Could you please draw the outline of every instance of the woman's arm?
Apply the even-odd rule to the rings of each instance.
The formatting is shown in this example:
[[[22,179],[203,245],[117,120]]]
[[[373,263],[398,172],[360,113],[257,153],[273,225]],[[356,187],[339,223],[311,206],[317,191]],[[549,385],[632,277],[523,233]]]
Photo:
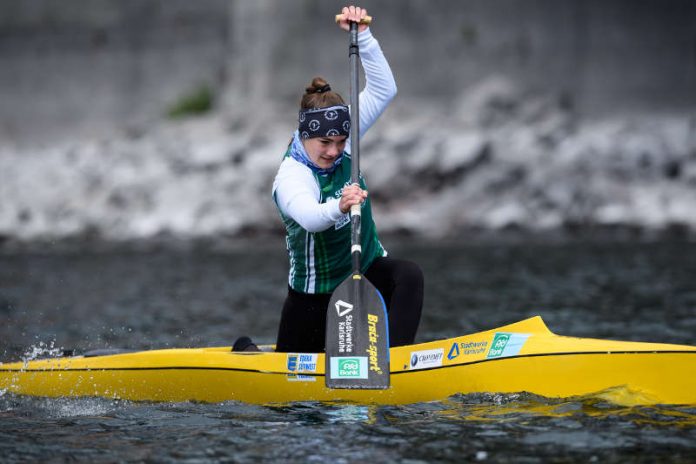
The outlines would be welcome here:
[[[290,158],[286,158],[281,164],[273,185],[273,192],[277,205],[283,213],[297,222],[301,227],[309,232],[320,232],[334,225],[344,214],[340,209],[338,200],[330,199],[324,203],[319,203],[320,195],[319,188],[313,175],[307,167]]]
[[[366,23],[361,23],[360,21],[368,16],[367,10],[361,7],[347,6],[342,9],[342,13],[337,18],[339,27],[345,31],[349,31],[350,20],[359,22],[358,30],[358,40],[359,52],[366,79],[366,85],[359,97],[360,115],[360,138],[370,128],[386,108],[397,92],[396,84],[392,72],[386,59],[383,54],[378,42],[372,35]],[[348,146],[346,151],[350,151]]]
[[[284,214],[292,218],[304,229],[310,232],[320,232],[334,225],[348,210],[351,204],[358,204],[367,197],[367,192],[354,185],[343,189],[341,200],[330,199],[324,203],[319,203],[320,195],[317,183],[310,169],[291,159],[286,159],[281,164],[273,186],[273,192],[277,205]],[[396,85],[390,68],[377,41],[365,25],[359,26],[358,42],[361,59],[366,78],[366,86],[360,94],[360,137],[370,128],[386,108],[397,92]],[[357,20],[368,13],[364,10],[351,7],[343,10],[345,19]],[[339,25],[345,30],[349,29],[347,21],[343,20]]]
[[[367,198],[368,192],[355,185],[345,186],[342,190],[340,199],[329,198],[325,203],[319,203],[320,195],[319,189],[313,175],[307,167],[291,159],[286,159],[282,163],[274,182],[273,192],[276,203],[283,213],[293,219],[304,229],[310,232],[321,232],[334,225],[343,216],[347,214],[353,204],[359,204]]]
[[[366,84],[359,97],[360,123],[360,138],[373,125],[397,93],[397,87],[392,72],[377,40],[372,35],[369,28],[358,34],[359,52],[366,79]]]

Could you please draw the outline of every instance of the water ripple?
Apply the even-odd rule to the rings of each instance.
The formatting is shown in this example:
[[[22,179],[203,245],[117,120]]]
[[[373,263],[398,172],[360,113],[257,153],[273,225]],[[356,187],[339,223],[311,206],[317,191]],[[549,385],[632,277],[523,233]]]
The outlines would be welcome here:
[[[621,406],[632,393],[615,389],[586,397],[556,399],[524,393],[456,395],[444,401],[396,406],[365,406],[306,402],[287,405],[250,405],[231,401],[213,404],[191,403],[143,403],[95,398],[29,398],[0,390],[0,454],[2,462],[218,462],[255,463],[261,461],[304,462],[500,462],[504,463],[589,462],[696,462],[696,406]],[[0,270],[0,300],[4,318],[0,328],[0,350],[3,361],[42,350],[44,356],[59,346],[81,350],[110,347],[141,348],[176,346],[229,345],[236,335],[247,332],[262,342],[273,342],[285,289],[285,251],[253,249],[215,254],[183,252],[3,255]],[[426,306],[419,338],[425,340],[458,335],[541,314],[554,332],[571,335],[695,344],[696,309],[696,244],[536,244],[458,245],[413,244],[389,247],[393,254],[420,262],[426,274]]]

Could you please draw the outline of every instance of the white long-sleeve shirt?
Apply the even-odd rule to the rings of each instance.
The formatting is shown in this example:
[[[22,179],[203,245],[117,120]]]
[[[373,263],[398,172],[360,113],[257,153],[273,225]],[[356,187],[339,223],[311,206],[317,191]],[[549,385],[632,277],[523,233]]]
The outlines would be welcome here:
[[[339,200],[333,198],[324,203],[320,203],[320,193],[319,186],[310,168],[290,157],[286,157],[281,163],[273,184],[273,191],[278,205],[282,212],[293,219],[303,228],[309,232],[320,232],[329,228],[345,215],[339,209]],[[397,92],[397,87],[388,63],[382,52],[378,42],[368,29],[358,34],[358,43],[361,61],[366,76],[366,84],[359,96],[360,120],[360,138],[370,128],[386,108]],[[345,151],[350,153],[350,138],[348,138]]]

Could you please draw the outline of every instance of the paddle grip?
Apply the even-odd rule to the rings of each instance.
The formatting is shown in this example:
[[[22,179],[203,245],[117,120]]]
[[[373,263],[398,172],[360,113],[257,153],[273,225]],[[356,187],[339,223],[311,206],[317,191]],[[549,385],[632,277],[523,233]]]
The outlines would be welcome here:
[[[372,16],[369,16],[369,15],[362,19],[361,20],[359,24],[364,25],[370,25],[372,21]],[[343,20],[343,14],[336,14],[335,18],[335,22],[338,23],[342,20]]]

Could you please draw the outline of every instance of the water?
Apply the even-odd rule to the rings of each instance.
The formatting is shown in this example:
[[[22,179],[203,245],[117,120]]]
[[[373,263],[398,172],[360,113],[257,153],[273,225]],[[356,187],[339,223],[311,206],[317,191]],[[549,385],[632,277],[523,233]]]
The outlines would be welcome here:
[[[2,462],[51,461],[111,462],[116,461],[256,462],[260,460],[375,462],[696,462],[696,406],[621,407],[596,398],[549,399],[522,393],[510,395],[459,395],[444,401],[401,406],[365,406],[307,403],[278,406],[260,406],[229,402],[217,404],[181,403],[138,403],[101,399],[29,398],[0,391],[0,454]],[[117,250],[94,252],[0,253],[0,360],[50,354],[59,349],[138,348],[229,345],[237,335],[250,334],[259,342],[273,342],[285,291],[285,257],[282,248],[250,244],[234,249],[163,249],[147,251]],[[696,345],[696,243],[516,243],[440,244],[390,244],[392,254],[417,260],[426,273],[426,306],[418,341],[447,337],[489,328],[540,313],[554,332],[571,335]]]

